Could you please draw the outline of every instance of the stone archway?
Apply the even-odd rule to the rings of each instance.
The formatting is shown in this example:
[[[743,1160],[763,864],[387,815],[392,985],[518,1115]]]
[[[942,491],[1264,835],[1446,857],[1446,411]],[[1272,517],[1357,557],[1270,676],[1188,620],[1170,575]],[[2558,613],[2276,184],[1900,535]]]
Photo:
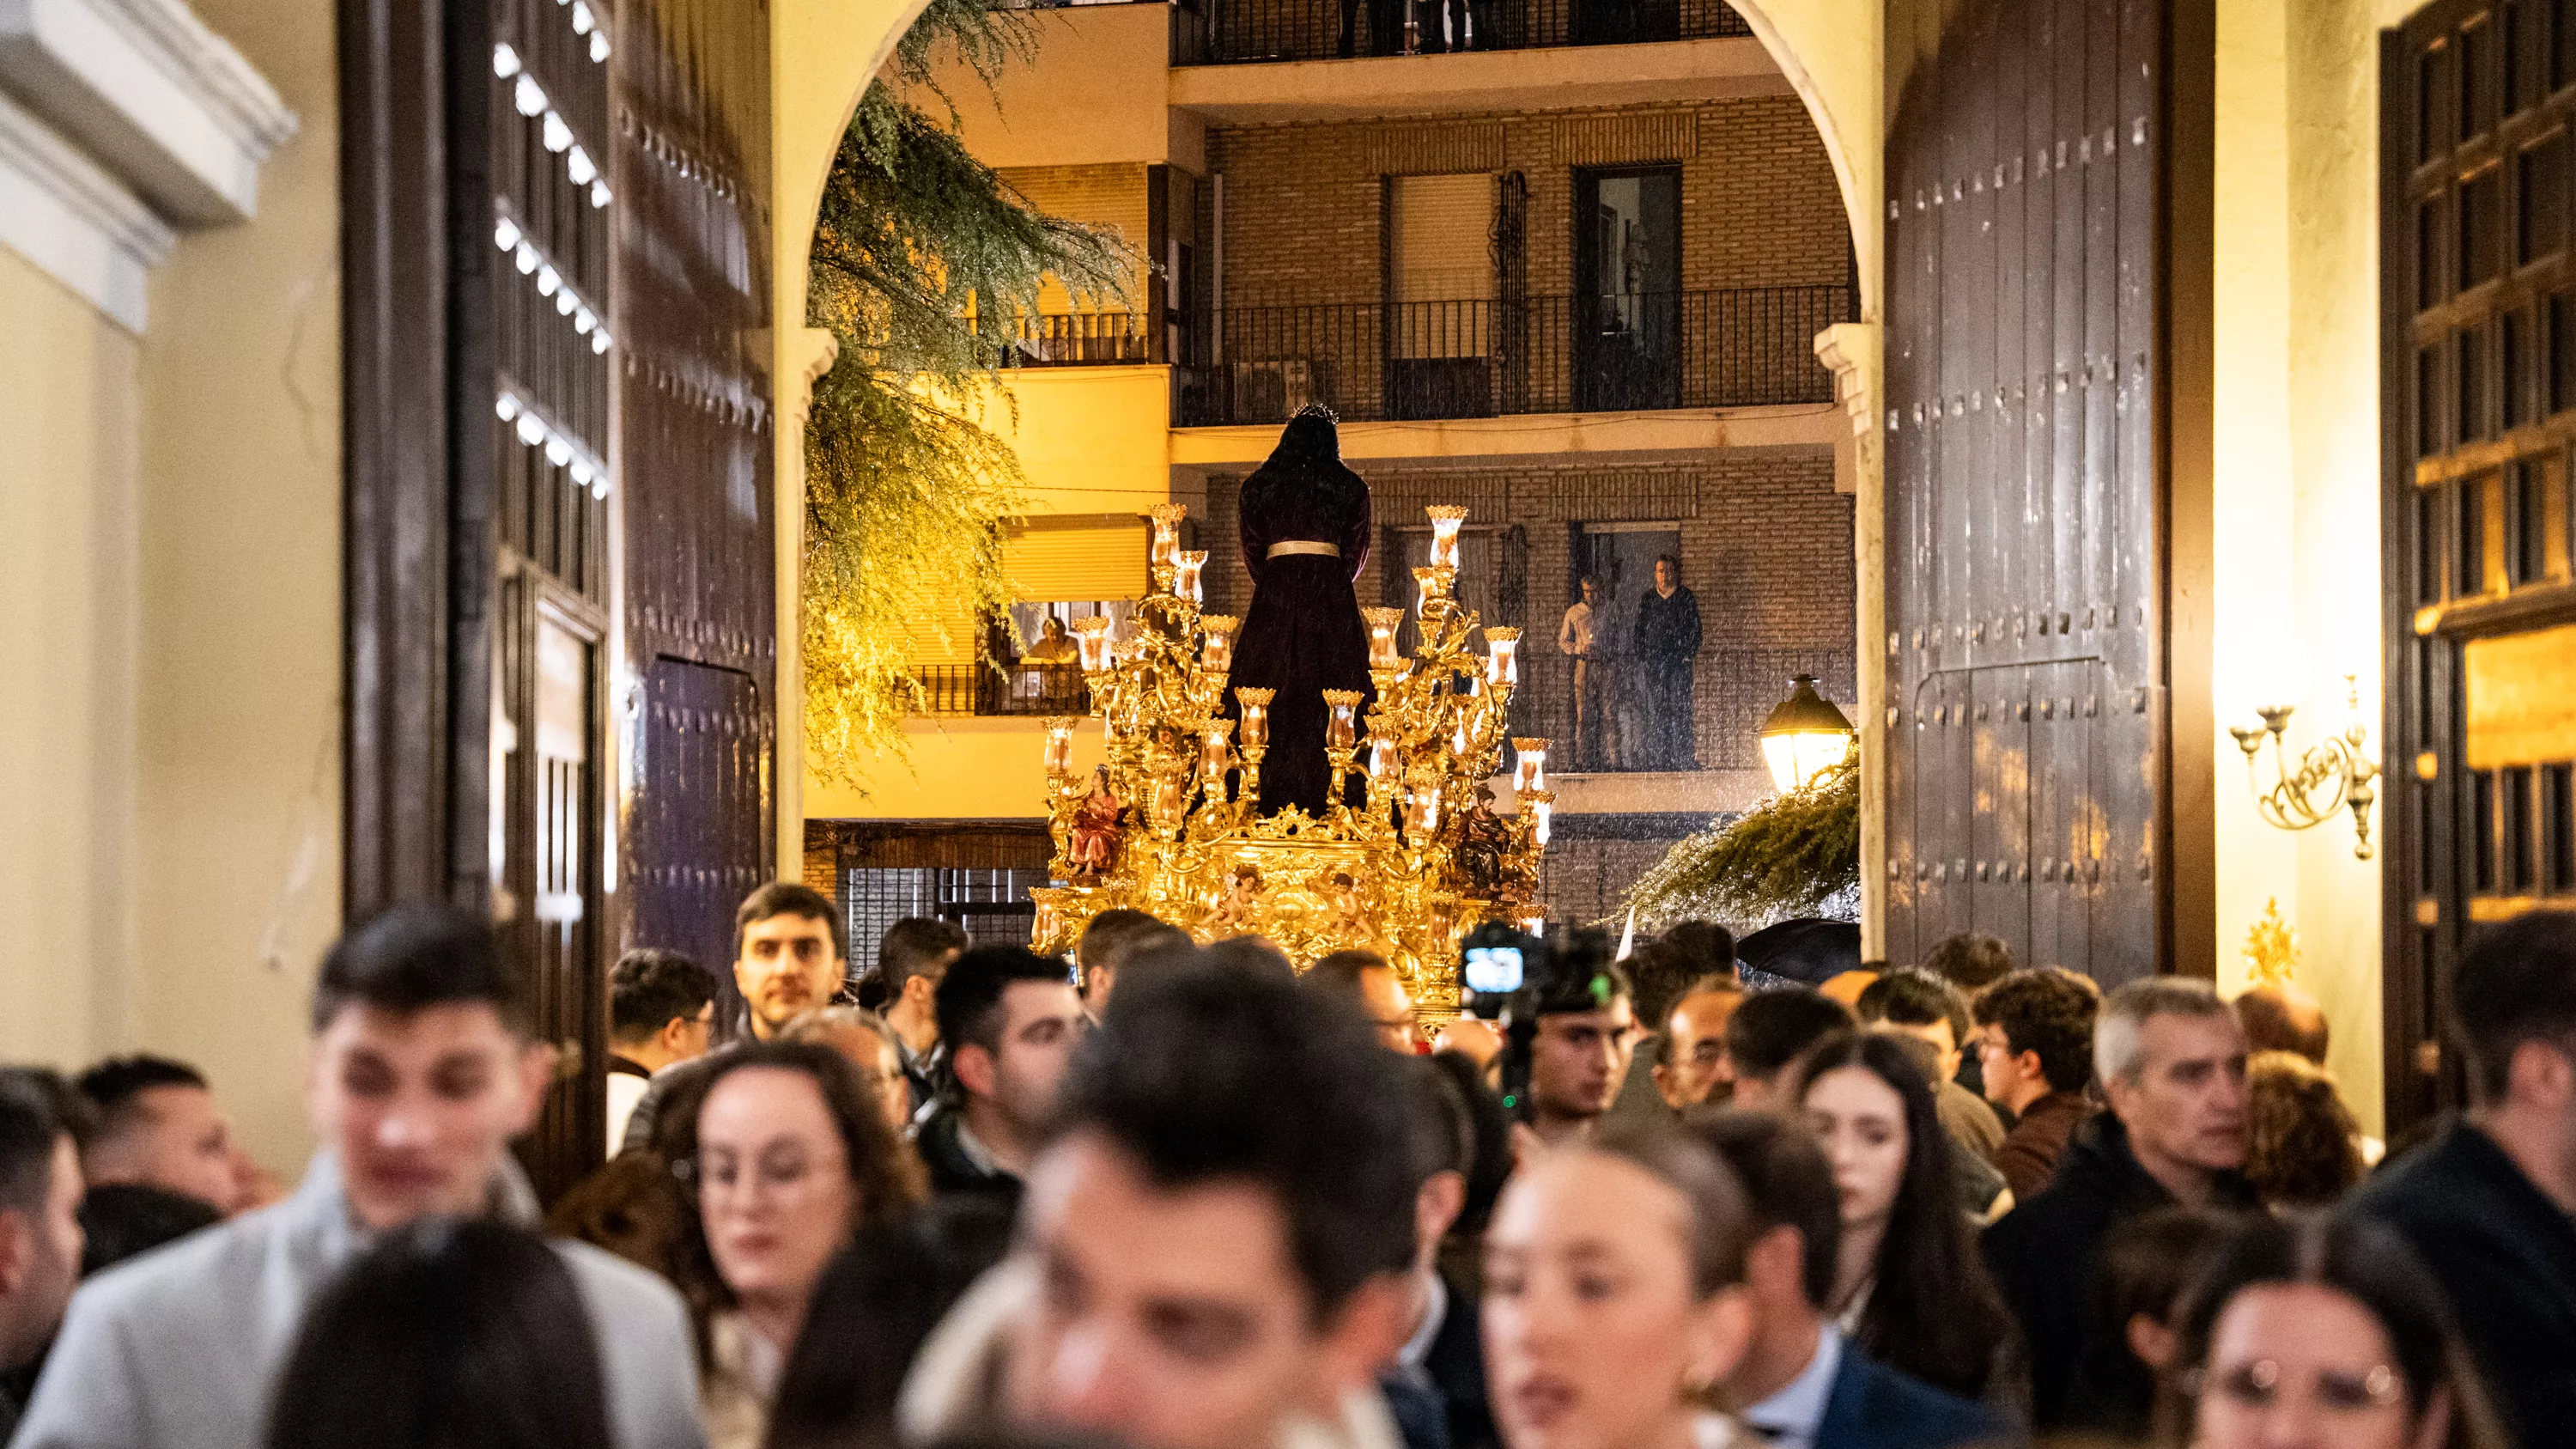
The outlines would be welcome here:
[[[926,0],[772,0],[774,366],[780,415],[776,476],[779,527],[777,784],[780,860],[793,860],[801,851],[803,757],[798,577],[804,485],[801,426],[811,381],[831,364],[830,334],[801,326],[808,294],[808,255],[822,187],[858,99]],[[1880,476],[1876,408],[1879,318],[1882,294],[1883,0],[1731,0],[1799,96],[1823,141],[1843,196],[1859,282],[1861,321],[1837,326],[1818,338],[1818,354],[1837,373],[1837,394],[1852,417],[1860,738],[1865,779],[1877,779],[1884,655],[1866,645],[1884,630]],[[1864,952],[1878,950],[1884,831],[1880,796],[1874,787],[1863,791],[1862,854]]]

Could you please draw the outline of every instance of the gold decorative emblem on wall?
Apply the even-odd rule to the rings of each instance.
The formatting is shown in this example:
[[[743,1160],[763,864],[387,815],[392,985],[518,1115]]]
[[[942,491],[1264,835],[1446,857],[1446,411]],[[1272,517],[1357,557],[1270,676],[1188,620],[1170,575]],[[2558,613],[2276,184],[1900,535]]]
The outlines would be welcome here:
[[[1462,932],[1489,918],[1531,923],[1553,799],[1544,782],[1546,738],[1514,738],[1516,814],[1498,814],[1493,788],[1517,675],[1518,628],[1487,626],[1452,597],[1464,508],[1433,506],[1431,564],[1416,570],[1420,643],[1409,660],[1396,647],[1402,608],[1364,608],[1375,702],[1360,719],[1360,691],[1326,691],[1330,804],[1319,818],[1294,807],[1263,817],[1255,809],[1268,742],[1270,690],[1237,689],[1238,719],[1221,715],[1238,619],[1199,613],[1202,554],[1177,549],[1180,505],[1152,509],[1151,592],[1137,607],[1132,638],[1113,640],[1106,617],[1075,621],[1082,669],[1107,740],[1108,761],[1085,776],[1071,769],[1074,718],[1049,719],[1046,752],[1054,876],[1070,884],[1035,890],[1034,950],[1064,952],[1094,916],[1115,906],[1145,910],[1207,941],[1255,933],[1280,945],[1301,967],[1338,948],[1363,947],[1388,956],[1426,1014],[1456,1009],[1455,949]],[[1346,784],[1355,772],[1364,780],[1365,805],[1347,804]]]
[[[2282,916],[2276,897],[2268,899],[2264,913],[2248,930],[2244,954],[2250,986],[2286,986],[2291,984],[2298,957],[2296,933]]]

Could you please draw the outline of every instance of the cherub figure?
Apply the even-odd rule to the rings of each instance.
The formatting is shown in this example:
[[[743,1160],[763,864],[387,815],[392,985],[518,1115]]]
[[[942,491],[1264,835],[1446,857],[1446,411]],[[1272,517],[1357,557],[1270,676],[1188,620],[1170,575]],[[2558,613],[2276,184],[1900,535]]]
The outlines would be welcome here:
[[[1206,933],[1212,940],[1254,932],[1253,917],[1263,885],[1263,879],[1257,866],[1248,861],[1240,861],[1231,867],[1225,877],[1222,892],[1204,924]]]

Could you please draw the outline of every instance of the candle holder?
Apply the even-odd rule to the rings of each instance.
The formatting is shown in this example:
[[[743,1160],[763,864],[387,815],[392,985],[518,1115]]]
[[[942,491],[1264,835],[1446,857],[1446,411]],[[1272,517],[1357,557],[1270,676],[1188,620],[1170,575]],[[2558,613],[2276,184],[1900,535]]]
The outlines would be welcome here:
[[[1200,768],[1203,798],[1209,805],[1227,804],[1226,781],[1232,766],[1232,752],[1229,741],[1236,726],[1234,719],[1210,718],[1202,728]]]
[[[1397,606],[1365,607],[1361,611],[1369,632],[1369,667],[1373,675],[1381,671],[1393,672],[1402,668],[1403,661],[1398,649],[1397,639],[1405,611]]]
[[[1093,615],[1076,620],[1073,625],[1081,668],[1096,691],[1102,681],[1096,677],[1107,673],[1113,666],[1112,621],[1104,616]]]
[[[1241,622],[1236,616],[1207,615],[1198,620],[1202,633],[1199,665],[1201,669],[1220,676],[1230,671],[1235,633]]]
[[[1434,613],[1435,605],[1445,604],[1453,577],[1452,571],[1438,566],[1420,566],[1411,570],[1417,586],[1417,614],[1425,622],[1426,628]]]
[[[1243,773],[1238,799],[1257,806],[1259,797],[1259,771],[1267,749],[1267,711],[1275,696],[1275,689],[1244,686],[1235,689],[1240,715],[1239,739]]]
[[[1178,552],[1174,588],[1175,595],[1193,606],[1199,605],[1203,598],[1201,575],[1210,555],[1204,549]]]
[[[1459,532],[1470,510],[1454,505],[1433,505],[1424,509],[1434,531],[1429,551],[1429,562],[1433,567],[1454,570],[1459,566]]]
[[[1045,720],[1046,738],[1043,757],[1045,769],[1050,781],[1060,781],[1072,771],[1072,735],[1079,721],[1071,717],[1051,717]]]
[[[1534,845],[1543,848],[1549,841],[1554,797],[1552,792],[1542,789],[1534,789],[1521,795],[1522,810],[1529,816],[1531,838]]]
[[[1187,516],[1186,505],[1166,503],[1151,507],[1146,511],[1153,531],[1148,563],[1155,565],[1175,565],[1178,560],[1179,548],[1178,526]]]
[[[1490,686],[1512,686],[1517,684],[1517,667],[1516,654],[1522,631],[1516,627],[1488,625],[1484,630],[1488,651],[1485,679]]]
[[[1537,737],[1523,738],[1517,737],[1511,740],[1516,756],[1514,791],[1522,794],[1545,789],[1544,765],[1551,740]]]
[[[1146,510],[1153,530],[1149,551],[1149,570],[1153,594],[1171,594],[1178,570],[1179,549],[1178,526],[1187,515],[1186,507],[1178,504],[1161,504]]]

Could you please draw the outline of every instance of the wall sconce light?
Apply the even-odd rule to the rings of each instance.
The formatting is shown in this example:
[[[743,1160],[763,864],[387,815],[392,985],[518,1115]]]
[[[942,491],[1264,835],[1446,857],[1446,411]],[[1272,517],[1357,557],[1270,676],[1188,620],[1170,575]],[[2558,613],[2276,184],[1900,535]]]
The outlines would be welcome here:
[[[1814,675],[1795,675],[1792,695],[1772,711],[1758,733],[1764,756],[1776,788],[1784,792],[1803,787],[1826,769],[1848,758],[1854,736],[1853,726],[1839,708],[1816,693]]]
[[[2368,732],[2358,709],[2357,676],[2347,673],[2347,705],[2352,718],[2345,730],[2306,750],[2293,765],[2286,754],[2285,729],[2294,707],[2286,704],[2257,706],[2261,728],[2231,727],[2230,732],[2246,756],[2258,815],[2277,829],[2300,830],[2314,827],[2348,808],[2356,830],[2355,858],[2369,860],[2376,852],[2369,833],[2379,768],[2364,752]],[[2275,783],[2267,790],[2260,781],[2257,757],[2267,734],[2273,744]]]

